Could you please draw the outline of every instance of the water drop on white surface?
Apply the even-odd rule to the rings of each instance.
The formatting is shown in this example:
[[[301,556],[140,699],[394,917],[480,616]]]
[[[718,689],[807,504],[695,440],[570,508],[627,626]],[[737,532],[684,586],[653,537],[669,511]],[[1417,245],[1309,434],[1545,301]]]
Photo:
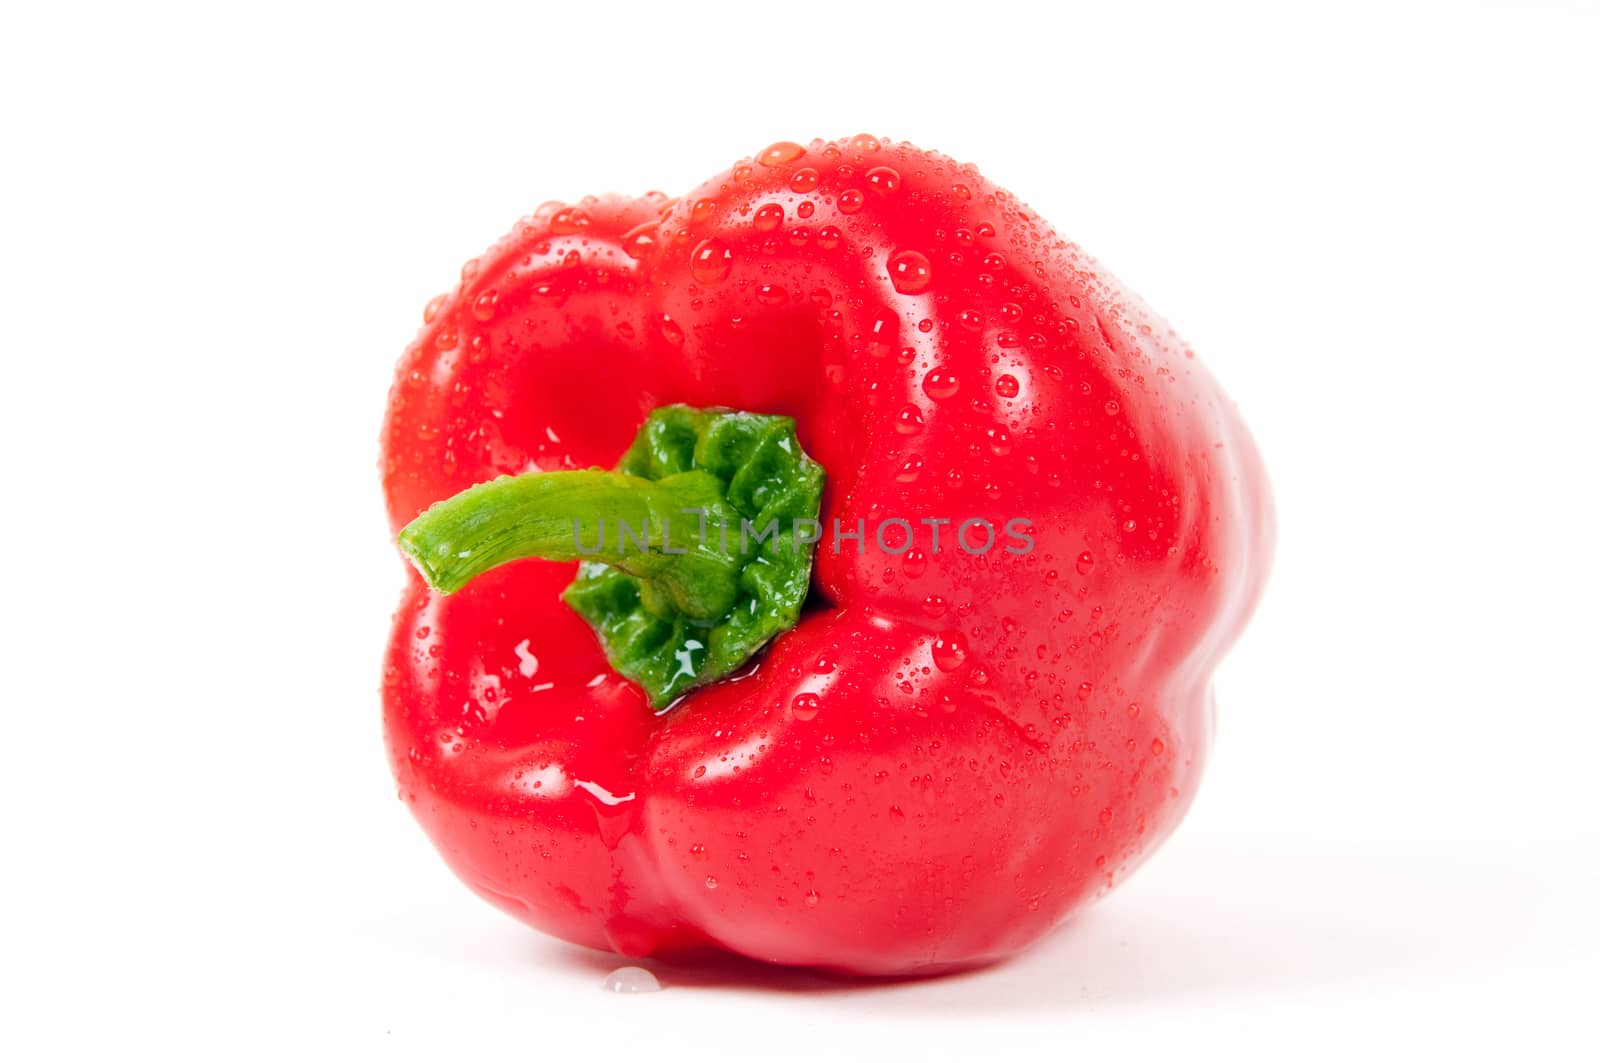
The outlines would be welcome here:
[[[662,988],[658,980],[649,970],[636,966],[625,966],[612,971],[606,977],[603,984],[604,991],[621,994],[631,994],[657,992]]]

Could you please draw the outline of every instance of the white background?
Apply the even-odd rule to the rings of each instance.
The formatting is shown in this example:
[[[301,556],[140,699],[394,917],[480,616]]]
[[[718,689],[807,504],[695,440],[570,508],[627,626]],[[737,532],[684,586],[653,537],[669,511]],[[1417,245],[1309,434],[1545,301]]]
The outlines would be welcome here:
[[[329,5],[11,5],[0,19],[4,514],[4,876],[0,1055],[422,1057],[472,1059],[751,1058],[1314,1058],[1592,1054],[1597,934],[1596,431],[1600,298],[1595,12],[1576,4],[1292,5],[1218,9],[844,3],[339,9]],[[1243,407],[1273,471],[1282,526],[1276,573],[1256,621],[1219,675],[1222,733],[1191,820],[1131,883],[1014,963],[955,979],[865,988],[743,966],[659,970],[667,992],[623,998],[598,989],[613,960],[551,941],[497,914],[456,885],[395,797],[381,751],[377,694],[381,650],[402,572],[388,544],[375,464],[378,427],[392,363],[459,266],[541,201],[601,191],[682,190],[773,141],[869,131],[972,159],[1107,264],[1181,329]]]

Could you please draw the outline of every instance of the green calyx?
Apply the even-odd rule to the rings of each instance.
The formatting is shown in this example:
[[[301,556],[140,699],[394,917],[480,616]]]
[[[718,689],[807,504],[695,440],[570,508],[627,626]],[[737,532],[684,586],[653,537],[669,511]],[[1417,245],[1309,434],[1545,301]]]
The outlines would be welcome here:
[[[614,471],[593,470],[526,473],[480,484],[431,507],[401,531],[398,544],[433,588],[449,594],[499,564],[528,557],[581,562],[577,578],[564,592],[564,600],[593,627],[613,668],[644,687],[656,709],[664,708],[689,689],[711,682],[738,668],[772,637],[794,626],[808,591],[824,471],[800,449],[791,418],[673,405],[653,411]]]

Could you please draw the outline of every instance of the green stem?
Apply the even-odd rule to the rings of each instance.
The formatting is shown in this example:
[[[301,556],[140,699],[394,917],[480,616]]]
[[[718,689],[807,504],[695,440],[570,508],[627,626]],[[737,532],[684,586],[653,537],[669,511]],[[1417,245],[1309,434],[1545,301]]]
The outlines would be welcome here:
[[[709,619],[725,613],[736,595],[740,560],[718,550],[718,517],[726,521],[720,484],[711,474],[695,470],[657,481],[617,472],[588,470],[535,473],[504,477],[478,485],[430,508],[402,531],[398,543],[433,588],[453,594],[477,576],[507,562],[527,558],[604,563],[635,576],[655,581],[670,597],[672,604],[690,617]]]
[[[658,709],[670,705],[685,691],[728,675],[773,638],[796,625],[808,591],[824,472],[800,447],[791,418],[727,410],[666,406],[651,412],[616,469],[530,473],[480,484],[432,507],[400,532],[399,545],[434,589],[450,594],[489,569],[523,558],[584,562],[562,597],[593,628],[614,668],[640,685]]]

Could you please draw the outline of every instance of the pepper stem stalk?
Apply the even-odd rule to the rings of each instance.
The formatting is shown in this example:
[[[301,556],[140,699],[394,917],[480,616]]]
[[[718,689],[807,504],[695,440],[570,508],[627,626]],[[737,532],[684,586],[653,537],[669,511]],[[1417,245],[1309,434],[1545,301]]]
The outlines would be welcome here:
[[[482,483],[432,507],[400,532],[399,545],[433,588],[451,594],[493,567],[524,558],[584,562],[562,598],[593,627],[613,667],[642,686],[656,708],[668,707],[686,690],[714,681],[739,667],[767,642],[796,624],[808,592],[815,536],[823,486],[824,471],[802,451],[789,417],[668,405],[651,412],[615,470],[532,472]]]
[[[727,611],[736,593],[740,559],[717,550],[716,536],[706,534],[723,508],[721,484],[706,471],[690,471],[658,481],[618,472],[585,470],[544,472],[502,477],[473,487],[430,508],[400,532],[399,545],[434,589],[452,594],[478,575],[506,563],[526,558],[603,563],[659,585],[677,609],[693,619],[711,619]]]

